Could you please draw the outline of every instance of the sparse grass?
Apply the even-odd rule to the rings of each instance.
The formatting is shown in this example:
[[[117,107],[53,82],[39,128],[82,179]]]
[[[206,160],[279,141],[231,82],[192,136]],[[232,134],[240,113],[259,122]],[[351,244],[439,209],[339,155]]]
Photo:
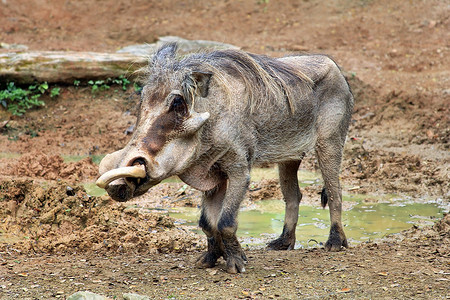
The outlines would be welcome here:
[[[22,115],[27,111],[34,108],[43,106],[45,105],[44,101],[40,100],[41,96],[45,94],[49,90],[49,86],[47,82],[30,85],[27,87],[21,87],[17,86],[14,82],[8,82],[4,88],[0,90],[0,102],[2,106],[6,109],[12,114],[18,116]],[[54,98],[59,96],[60,92],[60,88],[56,87],[50,90],[50,97]]]
[[[45,102],[41,98],[44,94],[48,94],[51,98],[55,98],[59,96],[62,88],[58,87],[49,88],[49,84],[47,82],[39,83],[27,86],[19,86],[14,82],[9,82],[5,84],[0,84],[0,104],[12,114],[12,115],[21,116],[31,109],[39,107],[45,106]],[[92,93],[109,90],[113,85],[120,86],[123,91],[126,91],[131,82],[123,75],[116,78],[108,78],[104,80],[89,80],[87,83],[91,88]],[[81,80],[74,80],[73,86],[78,87],[81,85]],[[138,91],[140,87],[134,84],[134,89]]]
[[[105,80],[89,80],[87,85],[91,86],[91,89],[92,93],[96,93],[100,91],[110,90],[112,84],[113,85],[118,85],[122,87],[122,90],[126,91],[129,84],[131,83],[126,77],[122,75],[116,78],[108,78]],[[80,85],[80,81],[75,80],[74,83],[75,87]]]

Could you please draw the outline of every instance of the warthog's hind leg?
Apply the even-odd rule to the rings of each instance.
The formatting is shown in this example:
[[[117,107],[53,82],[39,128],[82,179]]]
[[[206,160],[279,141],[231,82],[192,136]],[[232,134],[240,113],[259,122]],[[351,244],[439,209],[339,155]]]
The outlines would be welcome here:
[[[348,243],[345,235],[341,221],[342,207],[342,194],[339,179],[339,173],[342,156],[343,142],[336,137],[336,140],[330,139],[323,141],[318,141],[316,149],[319,165],[325,185],[325,190],[326,194],[322,196],[322,204],[328,203],[329,207],[331,224],[329,237],[325,245],[325,249],[331,251],[339,251],[343,247],[348,247]]]
[[[283,231],[279,238],[272,241],[268,244],[268,248],[274,250],[290,250],[294,249],[296,240],[295,236],[295,232],[298,219],[299,204],[302,197],[298,184],[297,172],[301,161],[291,161],[293,162],[279,163],[279,174],[281,190],[286,204],[285,211],[285,217]]]

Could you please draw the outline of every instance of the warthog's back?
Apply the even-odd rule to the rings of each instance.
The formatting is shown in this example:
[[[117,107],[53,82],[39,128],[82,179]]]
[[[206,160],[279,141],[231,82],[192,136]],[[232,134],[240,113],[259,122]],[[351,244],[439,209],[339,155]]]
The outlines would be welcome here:
[[[291,99],[293,110],[289,110],[287,106],[283,108],[277,107],[272,110],[259,110],[257,114],[252,114],[250,118],[255,126],[257,144],[255,154],[255,162],[279,162],[297,159],[306,152],[311,151],[317,141],[317,127],[326,125],[323,119],[341,118],[348,119],[343,122],[348,124],[353,106],[353,98],[347,82],[336,64],[328,56],[318,55],[305,55],[303,56],[292,56],[278,59],[280,61],[289,65],[298,70],[310,78],[313,83],[310,90],[306,89],[298,93],[298,97]]]

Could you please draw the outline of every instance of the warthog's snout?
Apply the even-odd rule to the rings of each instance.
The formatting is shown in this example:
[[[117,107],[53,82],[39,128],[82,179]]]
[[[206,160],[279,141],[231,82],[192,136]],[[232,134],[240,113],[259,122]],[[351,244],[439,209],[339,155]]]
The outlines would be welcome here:
[[[111,170],[105,173],[98,179],[96,183],[99,187],[103,188],[107,187],[110,183],[115,181],[118,179],[129,178],[134,179],[138,181],[142,178],[146,178],[145,166],[141,165],[135,165],[137,166],[125,167]]]
[[[124,167],[111,170],[105,173],[97,180],[96,184],[100,187],[106,189],[108,193],[114,200],[121,201],[126,201],[133,197],[136,189],[143,179],[147,176],[145,170],[145,166],[141,165],[135,165],[137,166]]]
[[[131,159],[128,165],[124,167],[110,168],[113,163],[113,160],[119,156],[119,151],[115,153],[107,155],[100,163],[100,171],[101,175],[96,182],[96,185],[105,189],[112,198],[117,201],[124,202],[136,196],[141,195],[147,191],[152,186],[159,182],[152,183],[147,173],[147,162],[142,158]]]

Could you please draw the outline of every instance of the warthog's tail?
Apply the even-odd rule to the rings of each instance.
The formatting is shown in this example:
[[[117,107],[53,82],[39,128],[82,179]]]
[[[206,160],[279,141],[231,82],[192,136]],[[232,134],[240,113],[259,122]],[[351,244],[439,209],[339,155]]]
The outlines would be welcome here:
[[[326,188],[323,188],[321,194],[321,204],[323,208],[325,208],[328,202],[328,198]]]

